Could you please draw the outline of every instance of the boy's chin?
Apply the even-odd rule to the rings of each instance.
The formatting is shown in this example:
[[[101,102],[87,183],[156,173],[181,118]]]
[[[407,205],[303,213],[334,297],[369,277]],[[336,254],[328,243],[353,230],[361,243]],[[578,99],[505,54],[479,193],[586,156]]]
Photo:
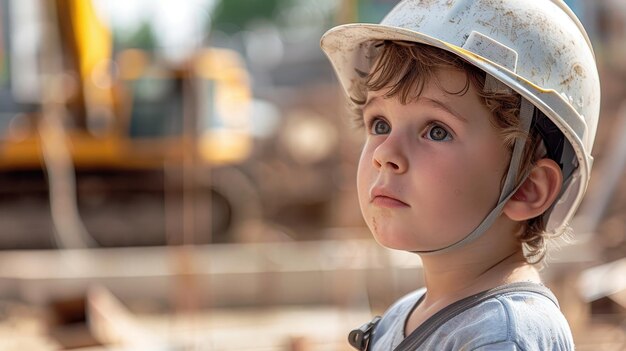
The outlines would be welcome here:
[[[406,238],[406,239],[401,236],[397,235],[387,235],[379,233],[373,233],[374,238],[378,244],[386,248],[395,250],[410,251],[410,252],[427,250],[413,240]]]
[[[389,249],[405,251],[418,253],[421,252],[437,250],[449,245],[445,243],[419,242],[415,239],[415,234],[406,236],[395,234],[390,235],[383,233],[378,233],[372,232],[374,238],[379,245]]]

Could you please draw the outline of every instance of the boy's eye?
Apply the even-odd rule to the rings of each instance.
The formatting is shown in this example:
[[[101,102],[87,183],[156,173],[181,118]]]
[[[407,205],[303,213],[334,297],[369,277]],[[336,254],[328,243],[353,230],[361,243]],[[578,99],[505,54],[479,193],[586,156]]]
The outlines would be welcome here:
[[[381,119],[375,119],[372,124],[371,130],[373,134],[377,135],[382,134],[388,134],[391,130],[391,126],[385,121]]]
[[[447,130],[442,127],[438,125],[433,125],[428,129],[427,134],[427,138],[432,140],[435,141],[444,141],[451,140],[451,135]]]

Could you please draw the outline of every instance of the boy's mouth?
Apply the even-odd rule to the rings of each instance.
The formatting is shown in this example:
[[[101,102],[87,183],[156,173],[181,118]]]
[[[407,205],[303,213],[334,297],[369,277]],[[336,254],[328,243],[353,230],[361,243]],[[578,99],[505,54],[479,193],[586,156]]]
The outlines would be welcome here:
[[[409,207],[411,206],[399,199],[393,194],[384,188],[378,187],[374,187],[370,193],[370,202],[376,206],[396,208],[401,207]]]

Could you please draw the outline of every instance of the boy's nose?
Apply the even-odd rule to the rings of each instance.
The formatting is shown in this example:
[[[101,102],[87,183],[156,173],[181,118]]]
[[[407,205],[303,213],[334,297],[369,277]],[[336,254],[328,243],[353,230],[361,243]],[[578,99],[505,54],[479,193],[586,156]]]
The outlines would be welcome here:
[[[386,169],[395,173],[404,173],[406,170],[408,165],[408,161],[396,144],[388,139],[375,149],[373,156],[373,166],[380,170]]]

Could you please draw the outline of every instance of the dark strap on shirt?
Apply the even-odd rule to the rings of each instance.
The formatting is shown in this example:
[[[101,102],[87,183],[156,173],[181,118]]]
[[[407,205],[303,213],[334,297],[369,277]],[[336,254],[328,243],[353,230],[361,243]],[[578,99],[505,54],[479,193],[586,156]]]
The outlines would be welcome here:
[[[545,286],[529,282],[516,282],[481,292],[458,301],[444,308],[431,317],[417,328],[398,345],[393,351],[414,351],[434,332],[440,327],[452,318],[469,309],[487,300],[499,295],[516,292],[531,292],[543,295],[559,306],[553,294]],[[377,316],[369,322],[357,329],[351,331],[349,335],[349,343],[356,349],[360,351],[367,351],[369,348],[372,334],[382,317]],[[420,298],[415,306],[422,300]]]

